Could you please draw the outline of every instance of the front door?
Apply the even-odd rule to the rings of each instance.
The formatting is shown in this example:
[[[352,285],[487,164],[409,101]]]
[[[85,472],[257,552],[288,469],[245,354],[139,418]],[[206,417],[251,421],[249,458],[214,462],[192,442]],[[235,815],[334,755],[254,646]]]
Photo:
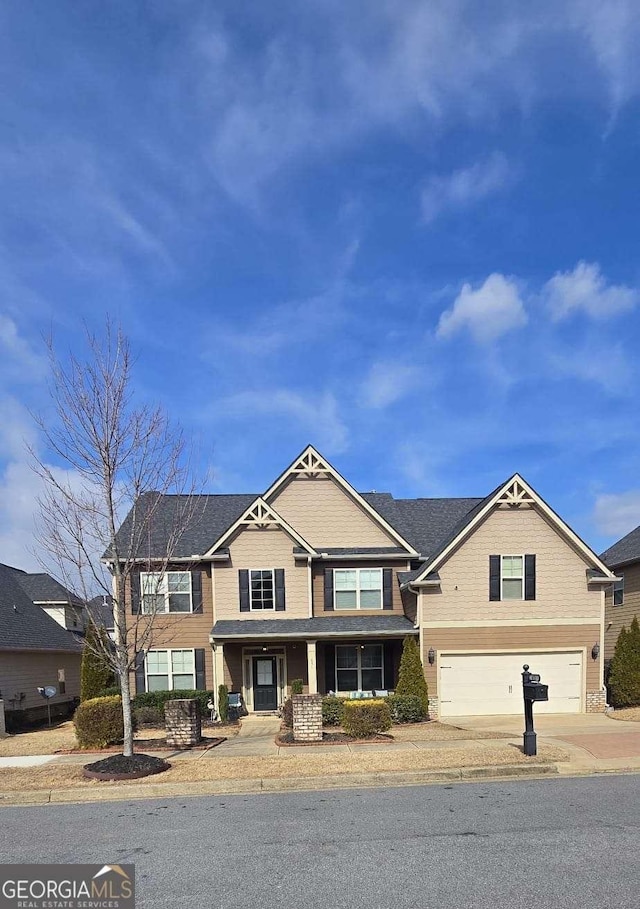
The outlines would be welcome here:
[[[277,688],[276,665],[276,657],[266,656],[262,656],[253,658],[254,711],[273,711],[277,709]]]

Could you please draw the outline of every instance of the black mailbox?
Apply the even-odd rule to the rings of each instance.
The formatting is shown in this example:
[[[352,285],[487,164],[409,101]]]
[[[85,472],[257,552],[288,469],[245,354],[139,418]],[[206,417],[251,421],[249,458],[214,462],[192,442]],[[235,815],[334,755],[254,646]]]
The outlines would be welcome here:
[[[536,701],[548,701],[548,685],[542,684],[538,682],[533,682],[523,684],[523,692],[525,700]]]

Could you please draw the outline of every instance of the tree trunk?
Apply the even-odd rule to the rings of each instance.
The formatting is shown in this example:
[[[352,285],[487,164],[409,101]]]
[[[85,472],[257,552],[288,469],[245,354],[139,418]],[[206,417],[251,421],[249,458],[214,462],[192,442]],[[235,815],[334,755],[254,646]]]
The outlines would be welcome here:
[[[124,756],[133,756],[133,727],[131,706],[130,685],[128,667],[119,675],[121,688],[122,700],[123,728],[124,728],[123,747],[123,752]]]

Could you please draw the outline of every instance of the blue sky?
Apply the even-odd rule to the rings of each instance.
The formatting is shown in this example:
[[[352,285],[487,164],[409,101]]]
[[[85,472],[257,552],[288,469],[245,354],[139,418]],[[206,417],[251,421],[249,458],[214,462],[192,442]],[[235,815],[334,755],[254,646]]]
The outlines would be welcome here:
[[[146,399],[160,401],[198,442],[215,491],[262,491],[308,441],[316,445],[355,486],[407,496],[482,495],[517,470],[598,550],[640,523],[638,391],[640,172],[640,7],[632,0],[541,2],[536,4],[342,0],[254,3],[169,0],[99,3],[34,0],[0,9],[0,141],[0,561],[30,567],[36,485],[28,466],[23,440],[40,445],[28,411],[45,405],[47,376],[41,337],[52,329],[60,350],[79,347],[83,322],[99,330],[107,311],[120,320],[138,355],[135,383]]]

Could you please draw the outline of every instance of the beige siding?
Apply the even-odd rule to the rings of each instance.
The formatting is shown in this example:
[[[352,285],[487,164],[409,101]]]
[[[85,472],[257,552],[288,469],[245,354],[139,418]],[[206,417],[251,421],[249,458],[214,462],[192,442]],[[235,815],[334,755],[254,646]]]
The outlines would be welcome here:
[[[229,546],[231,558],[229,563],[216,564],[214,570],[215,620],[244,618],[248,621],[263,619],[309,618],[309,575],[306,560],[294,560],[293,547],[298,545],[282,529],[263,529],[244,529],[235,536]],[[284,612],[267,611],[239,612],[239,582],[238,573],[240,569],[270,569],[281,568],[285,570],[285,588],[286,608]]]
[[[535,509],[497,509],[485,520],[439,570],[441,589],[422,592],[422,622],[451,621],[503,620],[576,618],[601,621],[602,601],[600,588],[588,589],[586,578],[587,564]],[[516,555],[527,553],[536,555],[536,601],[509,601],[493,602],[489,600],[489,554]]]
[[[399,563],[397,561],[381,560],[374,562],[347,562],[347,561],[315,563],[313,567],[313,609],[314,617],[322,617],[340,615],[357,615],[404,614],[403,605],[400,588],[396,577],[397,571],[407,571],[407,563]],[[391,568],[394,573],[392,584],[392,594],[393,610],[350,610],[324,611],[324,579],[325,569],[332,570],[337,568],[341,569],[356,568]]]
[[[64,669],[65,673],[66,693],[58,694],[50,700],[52,705],[64,703],[80,696],[80,673],[81,655],[68,653],[0,651],[0,690],[7,711],[42,707],[44,701],[37,691],[38,687],[53,686],[59,689],[58,670]],[[25,696],[21,701],[20,697],[22,692]]]
[[[605,619],[605,659],[610,659],[613,655],[618,636],[623,626],[628,629],[633,617],[637,616],[640,622],[640,562],[620,569],[615,569],[616,576],[624,576],[624,597],[622,606],[613,606],[612,593],[610,588],[606,594]]]
[[[383,531],[368,513],[357,504],[334,480],[325,478],[293,478],[269,501],[275,509],[311,546],[318,547],[385,546],[398,545],[397,540]]]
[[[600,637],[600,624],[585,625],[560,625],[521,627],[441,628],[424,630],[423,653],[423,663],[430,693],[434,697],[438,697],[437,678],[437,662],[431,667],[428,662],[428,650],[433,647],[437,654],[470,651],[529,651],[537,648],[547,650],[568,650],[585,648],[586,690],[596,690],[600,688],[600,660],[591,659],[591,648]]]
[[[202,585],[203,609],[202,613],[188,614],[160,615],[154,617],[152,633],[149,641],[145,645],[145,649],[172,649],[205,648],[205,683],[207,689],[213,689],[213,660],[209,637],[214,622],[211,571],[211,563],[202,563],[196,567],[202,572]],[[130,593],[127,591],[126,604],[128,624],[138,619],[142,628],[149,619],[144,615],[132,616],[131,612]],[[135,678],[132,673],[131,678],[131,691],[135,693]],[[175,570],[184,570],[184,566],[175,565]]]

